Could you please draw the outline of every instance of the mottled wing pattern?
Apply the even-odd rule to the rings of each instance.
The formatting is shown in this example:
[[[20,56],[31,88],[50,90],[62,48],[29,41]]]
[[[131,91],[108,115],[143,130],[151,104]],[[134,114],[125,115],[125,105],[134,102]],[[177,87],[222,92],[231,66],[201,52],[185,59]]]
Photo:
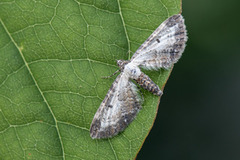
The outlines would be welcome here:
[[[162,95],[162,92],[158,86],[146,75],[140,71],[139,66],[148,69],[170,68],[172,64],[176,63],[181,56],[184,50],[187,39],[187,35],[183,17],[180,14],[172,16],[162,23],[144,43],[140,47],[133,56],[130,61],[119,60],[118,65],[120,68],[121,73],[116,79],[112,85],[103,101],[100,106],[93,119],[90,129],[90,136],[93,138],[107,138],[112,137],[116,135],[120,132],[124,130],[133,120],[141,108],[141,100],[137,92],[136,85],[131,81],[134,80],[141,86],[154,94],[159,96]]]
[[[124,130],[128,125],[134,119],[138,112],[141,108],[141,100],[138,94],[136,86],[123,71],[116,79],[109,90],[106,96],[95,115],[90,128],[90,136],[93,138],[108,138],[118,134],[120,132]]]
[[[173,65],[172,64],[176,63],[181,56],[184,50],[187,39],[186,26],[185,28],[184,20],[181,14],[177,14],[172,16],[163,22],[152,34],[140,47],[131,58],[131,63],[133,63],[138,66],[148,69],[156,69],[163,68],[167,69],[171,67]]]

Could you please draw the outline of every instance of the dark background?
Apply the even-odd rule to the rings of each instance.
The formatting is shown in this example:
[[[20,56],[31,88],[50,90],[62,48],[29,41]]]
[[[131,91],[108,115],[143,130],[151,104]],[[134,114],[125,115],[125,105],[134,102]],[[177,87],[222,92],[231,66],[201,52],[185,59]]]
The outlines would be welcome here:
[[[240,160],[240,62],[240,0],[183,0],[183,15],[185,18],[189,38],[186,49],[182,58],[175,66],[171,75],[165,87],[164,94],[161,99],[158,114],[154,125],[141,150],[138,155],[137,159],[142,160],[158,159],[161,160]]]

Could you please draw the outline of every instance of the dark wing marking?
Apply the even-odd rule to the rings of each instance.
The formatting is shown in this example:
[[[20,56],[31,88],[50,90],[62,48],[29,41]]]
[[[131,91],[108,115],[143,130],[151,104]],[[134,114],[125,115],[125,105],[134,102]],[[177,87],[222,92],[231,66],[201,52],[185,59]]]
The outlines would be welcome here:
[[[120,132],[124,130],[133,120],[141,108],[141,101],[139,96],[135,85],[127,76],[123,71],[116,79],[113,83],[107,94],[96,113],[93,119],[90,129],[90,136],[93,138],[108,138],[118,134]]]
[[[131,59],[131,63],[133,63],[138,66],[148,69],[170,68],[173,63],[176,63],[181,56],[184,50],[186,41],[187,41],[187,36],[186,29],[182,15],[178,14],[172,16],[163,22],[152,34],[140,47],[135,53]]]

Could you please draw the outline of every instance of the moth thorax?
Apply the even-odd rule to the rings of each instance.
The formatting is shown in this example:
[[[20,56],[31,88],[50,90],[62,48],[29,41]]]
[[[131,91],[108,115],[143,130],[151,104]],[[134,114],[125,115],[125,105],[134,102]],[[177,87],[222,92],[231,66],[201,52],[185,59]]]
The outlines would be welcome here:
[[[139,68],[140,67],[138,67],[135,65],[131,63],[127,63],[129,64],[125,65],[124,69],[124,73],[128,75],[128,77],[130,77],[132,79],[136,79],[140,76],[141,72]]]
[[[125,65],[126,65],[131,61],[127,60],[117,60],[117,64],[119,67],[121,71],[121,73],[124,69]]]

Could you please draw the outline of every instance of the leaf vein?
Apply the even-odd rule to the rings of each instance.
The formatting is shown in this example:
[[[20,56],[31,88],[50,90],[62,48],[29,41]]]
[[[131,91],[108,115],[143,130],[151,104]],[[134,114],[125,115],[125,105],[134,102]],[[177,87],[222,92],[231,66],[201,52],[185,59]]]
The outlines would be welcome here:
[[[118,159],[115,149],[114,149],[110,139],[108,139],[108,141],[114,154],[116,160],[118,160]]]
[[[117,0],[119,9],[119,13],[122,21],[124,30],[126,37],[128,45],[128,58],[129,60],[131,55],[130,52],[130,39],[129,39],[127,31],[126,26],[122,12],[120,4],[120,2],[121,1]]]

